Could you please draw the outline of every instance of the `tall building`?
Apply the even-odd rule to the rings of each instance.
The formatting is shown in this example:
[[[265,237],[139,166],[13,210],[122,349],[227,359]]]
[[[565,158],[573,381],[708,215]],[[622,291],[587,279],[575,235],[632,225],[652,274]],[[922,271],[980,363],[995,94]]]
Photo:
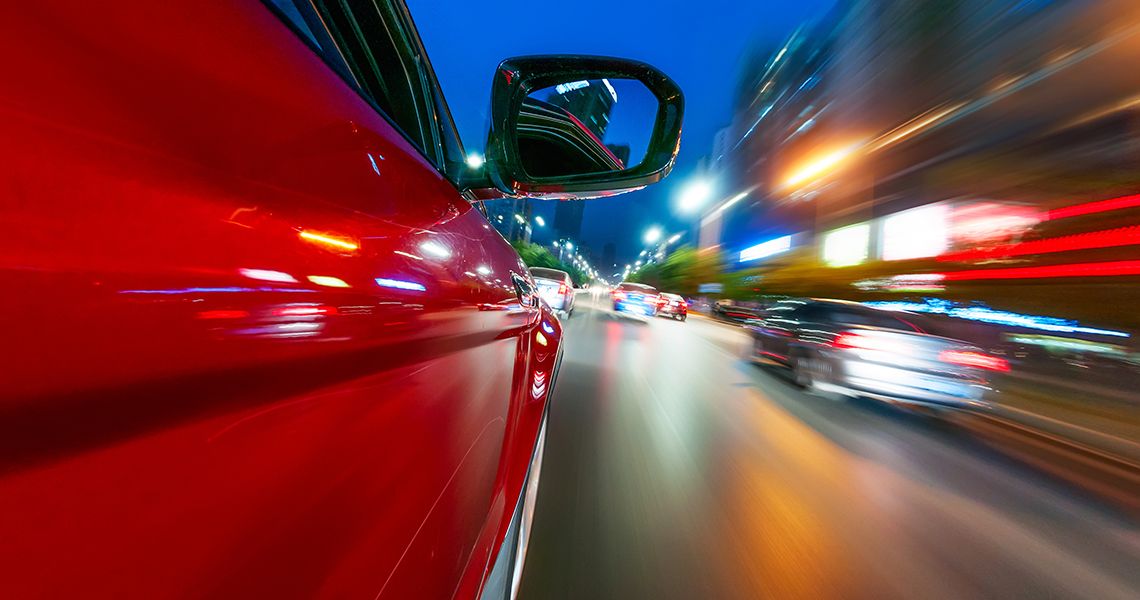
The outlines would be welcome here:
[[[568,239],[576,241],[580,239],[585,204],[585,200],[564,200],[558,202],[555,209],[553,228],[556,239]]]
[[[525,198],[505,198],[485,203],[490,221],[495,228],[509,241],[514,242],[518,241],[529,242],[531,238],[532,228],[532,208],[530,200]]]
[[[558,85],[546,101],[567,110],[577,118],[600,139],[604,139],[605,132],[608,125],[612,109],[618,100],[618,95],[607,79],[599,80],[582,80]]]

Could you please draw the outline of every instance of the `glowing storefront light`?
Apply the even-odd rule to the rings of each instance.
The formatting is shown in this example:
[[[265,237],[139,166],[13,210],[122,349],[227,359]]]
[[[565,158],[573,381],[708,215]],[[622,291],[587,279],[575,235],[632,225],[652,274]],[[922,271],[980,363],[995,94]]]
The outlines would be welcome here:
[[[826,234],[823,245],[823,261],[831,267],[840,267],[856,265],[866,261],[869,253],[870,225],[864,223],[841,228]]]
[[[933,204],[887,216],[883,221],[882,240],[882,259],[887,260],[902,260],[936,256],[945,252],[948,246],[948,207],[943,204]]]
[[[757,260],[775,255],[786,251],[791,248],[791,235],[786,235],[750,247],[745,249],[740,252],[739,262],[745,262]]]

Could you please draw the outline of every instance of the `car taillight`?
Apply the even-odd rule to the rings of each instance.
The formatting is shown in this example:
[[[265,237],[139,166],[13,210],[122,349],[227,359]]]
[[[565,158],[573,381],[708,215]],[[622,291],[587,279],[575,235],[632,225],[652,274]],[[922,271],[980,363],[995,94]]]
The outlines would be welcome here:
[[[565,283],[559,285],[559,294],[562,295],[566,295],[568,291],[568,287]]]
[[[832,347],[839,349],[885,350],[889,350],[891,345],[884,343],[884,340],[879,340],[861,333],[849,331],[842,333],[832,341]]]
[[[939,355],[939,359],[944,362],[961,366],[972,367],[1001,372],[1008,372],[1010,369],[1009,362],[1005,359],[975,351],[955,350],[944,350]]]

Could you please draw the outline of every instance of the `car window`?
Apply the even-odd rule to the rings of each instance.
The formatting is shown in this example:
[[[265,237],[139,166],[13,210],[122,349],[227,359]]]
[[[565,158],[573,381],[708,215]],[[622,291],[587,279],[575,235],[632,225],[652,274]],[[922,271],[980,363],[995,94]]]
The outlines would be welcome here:
[[[552,269],[542,268],[531,268],[530,272],[532,276],[537,277],[561,281],[565,280],[568,276],[564,272]]]
[[[858,325],[899,330],[914,330],[913,327],[890,315],[868,310],[849,309],[845,307],[832,307],[825,312],[827,320],[849,325]]]
[[[451,116],[410,17],[402,3],[378,0],[268,0],[269,5],[285,20],[336,69],[388,118],[423,155],[454,182],[458,181],[463,161],[463,150]]]

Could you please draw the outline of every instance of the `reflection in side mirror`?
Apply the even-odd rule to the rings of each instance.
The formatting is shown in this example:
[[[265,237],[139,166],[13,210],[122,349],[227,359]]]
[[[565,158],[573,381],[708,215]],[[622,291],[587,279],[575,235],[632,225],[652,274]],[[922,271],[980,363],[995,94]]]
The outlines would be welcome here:
[[[490,184],[498,194],[535,198],[564,199],[609,196],[641,188],[661,180],[671,171],[679,148],[684,101],[679,87],[663,73],[646,63],[606,57],[555,55],[511,58],[500,64],[492,84],[492,112],[483,172],[467,185],[476,197],[490,197],[490,189],[477,186]]]
[[[516,127],[515,137],[523,170],[531,177],[554,177],[594,173],[616,172],[636,167],[644,160],[659,103],[645,85],[635,79],[602,79],[569,81],[532,92],[523,101]]]

